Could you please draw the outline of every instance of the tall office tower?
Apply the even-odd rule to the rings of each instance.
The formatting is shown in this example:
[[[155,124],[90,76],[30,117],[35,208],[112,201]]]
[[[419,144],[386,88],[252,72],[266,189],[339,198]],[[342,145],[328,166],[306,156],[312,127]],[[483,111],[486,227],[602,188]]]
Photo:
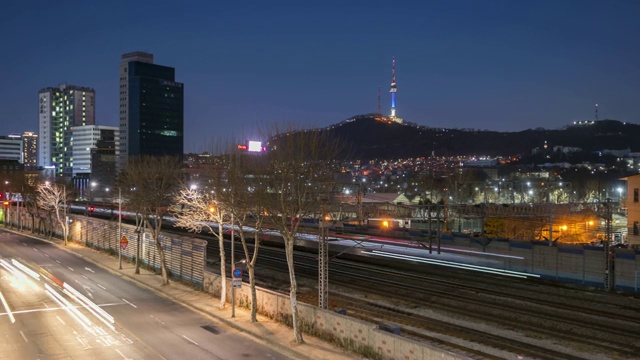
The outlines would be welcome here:
[[[69,133],[70,144],[71,151],[66,152],[70,155],[69,161],[72,166],[64,170],[65,176],[71,176],[75,177],[79,176],[88,177],[92,177],[93,170],[92,155],[93,149],[97,148],[100,142],[110,142],[113,150],[113,155],[115,158],[115,153],[119,139],[119,127],[90,125],[84,126],[75,126],[70,128]]]
[[[183,140],[184,121],[183,114],[183,84],[175,81],[175,68],[153,64],[153,55],[145,52],[133,52],[122,55],[120,67],[120,142],[118,167],[122,169],[126,164],[128,157],[144,155],[177,155],[182,156],[184,147]]]
[[[72,165],[65,162],[65,151],[71,151],[68,147],[69,139],[64,139],[68,129],[73,126],[95,125],[95,89],[64,84],[56,88],[46,88],[39,91],[39,127],[40,145],[38,149],[38,165],[47,168],[53,168],[56,175],[61,176],[64,168]]]
[[[37,169],[37,144],[38,135],[32,132],[25,132],[22,136],[22,161],[25,170],[33,170]]]
[[[7,136],[0,136],[0,160],[12,160],[17,161],[22,163],[22,140],[20,135],[16,135],[12,134]]]

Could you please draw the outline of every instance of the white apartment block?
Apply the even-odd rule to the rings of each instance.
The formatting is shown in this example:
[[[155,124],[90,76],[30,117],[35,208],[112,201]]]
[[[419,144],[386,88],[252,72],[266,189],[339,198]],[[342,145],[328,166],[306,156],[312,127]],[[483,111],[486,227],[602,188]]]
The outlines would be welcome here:
[[[115,153],[118,154],[119,140],[119,127],[91,125],[85,126],[75,126],[70,129],[71,145],[71,165],[72,173],[68,175],[76,176],[82,174],[91,174],[92,167],[91,158],[92,149],[96,148],[100,145],[99,141],[115,144]]]
[[[20,135],[10,135],[6,136],[0,136],[0,160],[15,160],[21,163],[23,162],[22,156],[23,144],[22,139]]]
[[[45,88],[39,91],[39,133],[40,143],[38,147],[38,165],[43,167],[54,168],[56,175],[62,175],[64,169],[70,167],[69,156],[64,154],[69,152],[69,139],[65,139],[65,134],[72,126],[95,125],[95,89],[64,84],[57,87]]]

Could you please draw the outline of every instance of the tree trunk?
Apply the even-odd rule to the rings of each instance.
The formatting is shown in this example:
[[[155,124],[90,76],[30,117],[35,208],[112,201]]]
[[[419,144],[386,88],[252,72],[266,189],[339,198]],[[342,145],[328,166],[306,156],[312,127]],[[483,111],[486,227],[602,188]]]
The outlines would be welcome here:
[[[140,274],[140,264],[141,258],[140,260],[141,252],[140,248],[141,246],[141,235],[140,235],[143,228],[139,228],[137,232],[136,247],[136,252],[135,269],[134,273],[136,274]]]
[[[140,274],[141,252],[141,234],[144,234],[144,220],[142,217],[138,220],[138,214],[136,214],[136,230],[137,236],[136,245],[137,243],[136,250],[135,270],[134,273],[136,274]]]
[[[287,236],[283,236],[285,242],[286,256],[287,260],[290,279],[290,298],[292,317],[292,324],[296,343],[302,343],[304,342],[299,324],[299,317],[297,305],[297,284],[295,276],[294,267],[294,261],[293,257],[294,249],[294,239]]]
[[[161,228],[162,222],[162,218],[159,218],[160,214],[155,213],[154,226],[152,230],[152,235],[154,239],[156,247],[160,260],[162,278],[163,282],[162,285],[164,286],[169,285],[169,281],[167,269],[166,264],[166,259],[164,250],[161,243],[159,239]],[[147,216],[147,221],[151,221],[150,220]]]
[[[161,266],[161,270],[163,282],[163,286],[165,285],[169,285],[169,280],[166,266],[165,253],[159,240],[159,234],[154,230],[153,234],[154,234],[156,246],[160,259]]]
[[[219,308],[224,310],[226,303],[226,258],[224,248],[224,238],[223,227],[220,221],[218,224],[218,230],[219,250],[220,256],[221,288],[220,303]]]
[[[251,322],[253,323],[257,322],[257,297],[255,283],[255,267],[251,263],[247,263],[247,267],[249,275],[250,286],[251,296]]]

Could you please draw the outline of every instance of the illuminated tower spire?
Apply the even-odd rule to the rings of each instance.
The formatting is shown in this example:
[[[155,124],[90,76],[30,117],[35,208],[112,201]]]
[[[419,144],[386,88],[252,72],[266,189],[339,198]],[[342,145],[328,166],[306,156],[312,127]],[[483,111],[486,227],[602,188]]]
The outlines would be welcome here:
[[[396,94],[397,90],[395,74],[395,56],[393,57],[392,66],[392,80],[390,89],[391,97],[391,111],[390,116],[392,119],[396,117]]]
[[[598,105],[596,102],[595,107],[595,120],[598,121],[599,119]]]

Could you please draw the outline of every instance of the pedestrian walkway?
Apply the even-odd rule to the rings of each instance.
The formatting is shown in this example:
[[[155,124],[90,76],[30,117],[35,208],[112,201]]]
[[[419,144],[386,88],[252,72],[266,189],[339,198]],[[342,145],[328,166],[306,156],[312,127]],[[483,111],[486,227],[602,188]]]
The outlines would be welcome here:
[[[113,273],[128,279],[140,286],[190,309],[203,316],[211,318],[213,321],[227,326],[229,331],[235,331],[263,342],[278,352],[293,359],[326,360],[351,360],[363,358],[347,352],[317,338],[308,335],[304,336],[304,343],[300,344],[295,343],[292,329],[269,318],[258,315],[258,322],[253,324],[250,320],[250,313],[247,309],[236,307],[234,318],[232,314],[230,303],[223,309],[218,308],[220,298],[177,282],[173,282],[168,286],[162,286],[162,280],[161,276],[141,268],[138,275],[134,274],[135,266],[123,260],[122,264],[123,270],[118,270],[118,258],[70,241],[66,247],[60,239],[47,240],[46,240],[95,264]],[[30,234],[21,233],[23,235],[34,237]]]

